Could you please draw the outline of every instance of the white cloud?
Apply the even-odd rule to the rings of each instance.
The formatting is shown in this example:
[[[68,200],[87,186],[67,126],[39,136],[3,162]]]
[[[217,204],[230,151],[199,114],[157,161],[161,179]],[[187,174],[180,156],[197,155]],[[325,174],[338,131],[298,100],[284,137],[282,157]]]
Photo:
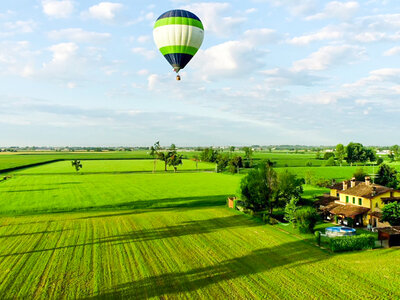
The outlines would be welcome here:
[[[38,52],[32,51],[30,43],[27,41],[20,41],[16,42],[10,41],[4,41],[0,43],[0,75],[8,76],[11,75],[15,75],[23,77],[31,77],[34,73],[34,62],[35,58],[38,54]]]
[[[42,0],[42,8],[44,13],[49,16],[55,18],[66,18],[71,15],[74,9],[74,6],[73,1],[69,0],[55,1],[57,0]]]
[[[214,34],[218,36],[226,37],[229,36],[239,28],[247,19],[243,17],[237,17],[229,16],[231,8],[230,4],[226,2],[223,3],[219,2],[203,2],[201,3],[193,3],[183,8],[193,12],[200,18],[204,25],[206,31]]]
[[[329,25],[316,32],[309,34],[303,35],[289,39],[286,41],[290,44],[299,45],[306,45],[312,43],[310,42],[329,40],[335,40],[340,39],[344,37],[344,31],[338,26]]]
[[[258,2],[267,2],[274,6],[280,6],[284,7],[293,15],[298,16],[302,16],[307,15],[315,11],[315,10],[317,6],[317,1],[315,0],[258,0]]]
[[[138,42],[141,43],[145,43],[149,41],[151,39],[150,36],[146,35],[141,35],[143,36],[139,36],[137,39]]]
[[[313,53],[308,57],[304,59],[293,62],[293,70],[296,71],[310,70],[315,71],[326,70],[329,66],[334,65],[350,62],[361,59],[365,56],[365,49],[357,46],[344,45],[340,46],[326,46],[321,48],[317,51]]]
[[[116,15],[123,7],[124,6],[120,3],[106,2],[102,2],[98,4],[90,7],[87,13],[86,13],[89,17],[97,19],[104,21],[111,21],[115,19]]]
[[[51,62],[55,64],[64,63],[66,62],[76,55],[77,51],[79,47],[74,43],[70,42],[72,43],[62,43],[51,46],[49,49],[52,53],[52,60]]]
[[[155,90],[158,85],[160,78],[160,76],[156,74],[152,74],[150,75],[149,75],[147,79],[148,81],[148,89],[151,90]]]
[[[338,18],[343,20],[347,20],[351,18],[358,10],[360,6],[358,2],[354,1],[344,2],[334,1],[330,1],[332,2],[327,3],[323,11],[319,13],[309,16],[304,19],[309,20],[318,20],[330,18]]]
[[[214,78],[225,77],[233,77],[248,76],[248,74],[263,67],[264,63],[261,58],[266,54],[266,50],[261,50],[256,48],[247,41],[243,40],[237,41],[230,41],[213,46],[205,50],[200,50],[196,56],[196,58],[193,62],[193,66],[198,70],[201,75],[202,79],[207,80]]]
[[[153,50],[149,50],[145,48],[141,47],[136,47],[131,49],[134,54],[138,54],[144,57],[149,60],[154,59],[156,55],[156,52]]]
[[[146,76],[150,73],[149,72],[147,69],[144,69],[137,71],[137,74],[141,76]]]
[[[34,20],[23,21],[19,20],[21,21],[10,22],[6,22],[4,25],[5,28],[16,33],[32,33],[37,26],[36,22],[32,21]]]
[[[48,33],[49,38],[56,40],[67,40],[80,43],[89,43],[102,42],[109,39],[112,35],[109,33],[103,33],[84,31],[83,29],[79,28],[67,28],[69,29],[54,30]]]
[[[267,43],[274,42],[278,40],[278,35],[276,31],[272,29],[266,28],[256,28],[258,29],[253,29],[245,31],[243,35],[243,39],[247,41],[252,45],[256,46],[257,45],[262,45]]]
[[[384,56],[390,56],[399,55],[400,53],[400,46],[395,46],[384,52]]]

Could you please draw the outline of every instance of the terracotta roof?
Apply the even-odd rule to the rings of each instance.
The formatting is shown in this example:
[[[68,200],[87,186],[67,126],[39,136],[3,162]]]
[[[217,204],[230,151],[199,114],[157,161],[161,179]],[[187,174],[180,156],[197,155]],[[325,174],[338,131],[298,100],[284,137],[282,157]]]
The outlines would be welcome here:
[[[368,184],[368,185],[364,182],[363,182],[351,188],[346,189],[348,190],[341,191],[338,193],[354,196],[367,198],[371,199],[375,197],[393,190],[394,189],[383,186],[375,184]],[[375,193],[374,195],[373,188],[375,188]]]
[[[343,205],[335,203],[334,201],[333,203],[329,204],[326,206],[321,208],[321,210],[325,211],[329,211],[329,212],[334,208],[338,206],[343,206]]]
[[[317,206],[326,206],[335,201],[339,200],[339,197],[331,196],[328,194],[324,194],[324,195],[316,197],[319,200],[317,200],[313,203]]]
[[[328,188],[333,189],[340,191],[344,190],[343,189],[343,182],[344,181],[340,182],[334,184],[330,186],[328,186]],[[350,188],[351,184],[351,180],[348,180],[344,182],[348,183],[347,184],[348,188]],[[356,181],[355,184],[356,186],[364,181]]]
[[[381,198],[382,200],[385,204],[389,202],[391,202],[400,201],[400,197],[385,197]]]
[[[367,214],[373,217],[377,217],[379,220],[382,216],[382,212],[376,211],[372,211],[374,212],[370,212]]]
[[[390,227],[378,228],[378,231],[389,234],[390,235],[400,235],[400,226],[394,226]]]
[[[346,217],[353,217],[358,215],[363,214],[369,211],[370,209],[365,207],[348,204],[344,205],[340,205],[340,204],[336,206],[329,210],[330,213],[337,215],[342,215]]]

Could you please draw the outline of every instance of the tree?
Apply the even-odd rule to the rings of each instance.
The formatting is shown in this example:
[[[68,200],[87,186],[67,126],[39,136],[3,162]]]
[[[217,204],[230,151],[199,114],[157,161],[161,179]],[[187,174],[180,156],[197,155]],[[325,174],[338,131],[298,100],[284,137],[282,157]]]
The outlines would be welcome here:
[[[219,153],[217,159],[217,172],[223,172],[226,168],[228,166],[229,160],[229,155],[225,153]]]
[[[246,162],[245,163],[245,167],[252,167],[252,163],[253,149],[249,147],[243,147],[242,149],[245,153],[245,158]]]
[[[376,161],[377,165],[381,165],[384,161],[383,158],[379,157],[379,159],[378,157]]]
[[[325,152],[323,158],[325,160],[327,160],[331,158],[331,157],[335,157],[335,154],[332,152]]]
[[[364,181],[366,176],[367,176],[367,174],[364,170],[363,168],[357,168],[354,173],[353,176],[356,180],[357,181]]]
[[[156,169],[156,164],[158,151],[159,151],[161,147],[160,148],[160,144],[158,140],[152,147],[151,145],[150,151],[151,149],[150,153],[150,157],[151,155],[154,159],[153,169],[153,173],[155,173]]]
[[[179,154],[175,151],[171,151],[173,152],[169,152],[170,154],[168,157],[168,165],[173,167],[174,168],[174,172],[177,172],[177,166],[183,164],[182,159],[183,159],[183,155]]]
[[[277,174],[272,168],[266,165],[262,164],[257,167],[258,168],[253,169],[241,180],[240,189],[242,197],[247,206],[253,208],[256,212],[267,208],[272,212],[273,208],[272,203],[272,199],[276,189]]]
[[[325,164],[325,166],[334,166],[336,165],[335,160],[333,156],[331,156],[327,161]]]
[[[229,161],[228,166],[229,171],[233,174],[235,173],[239,173],[241,168],[243,167],[243,161],[241,156],[234,155]]]
[[[360,161],[363,159],[367,160],[366,156],[364,155],[363,157],[363,153],[365,152],[363,144],[350,142],[347,146],[346,149],[346,161],[351,165],[356,162]]]
[[[176,149],[176,145],[175,144],[171,144],[170,149],[170,150],[175,151]]]
[[[396,189],[398,187],[399,183],[396,169],[395,169],[391,167],[386,164],[381,164],[379,169],[378,172],[377,177],[375,181],[376,183],[387,187],[394,188]]]
[[[75,167],[76,172],[77,172],[82,168],[82,164],[81,164],[80,160],[73,160],[72,162],[72,166]]]
[[[230,152],[234,152],[235,151],[235,147],[234,146],[230,146],[229,149]]]
[[[320,150],[317,150],[316,155],[316,159],[319,159],[317,160],[321,159],[321,155]]]
[[[391,202],[393,203],[386,204],[382,209],[382,216],[381,221],[383,222],[387,222],[392,226],[400,226],[400,203],[398,202]]]
[[[167,167],[169,159],[174,153],[177,153],[174,151],[170,151],[166,152],[157,152],[157,158],[162,161],[164,162],[165,172],[167,172]]]
[[[299,231],[303,233],[312,233],[314,230],[315,225],[318,221],[320,219],[316,209],[314,207],[306,206],[301,208],[300,208],[295,211],[295,221],[297,226],[298,224]]]
[[[342,166],[342,163],[345,157],[345,146],[344,148],[343,144],[338,144],[336,147],[335,151],[335,155],[337,159],[338,163],[339,161],[340,166]]]
[[[198,155],[193,155],[193,156],[192,160],[195,161],[196,165],[196,169],[198,172],[198,163],[200,160]]]
[[[399,145],[392,145],[394,146],[390,147],[390,149],[393,154],[395,160],[398,160],[400,156],[400,149]]]
[[[210,162],[216,162],[218,154],[218,151],[215,150],[211,148],[204,148],[200,154],[200,157],[201,161]]]
[[[295,214],[297,209],[298,209],[297,205],[298,199],[294,198],[293,198],[286,204],[284,212],[284,219],[290,223],[294,226],[295,226],[296,215]]]
[[[273,202],[273,206],[277,208],[278,207],[284,207],[292,198],[299,200],[303,191],[303,187],[304,181],[302,178],[297,178],[297,176],[291,173],[287,170],[284,170],[277,175],[277,187],[275,188],[276,192],[274,196]]]

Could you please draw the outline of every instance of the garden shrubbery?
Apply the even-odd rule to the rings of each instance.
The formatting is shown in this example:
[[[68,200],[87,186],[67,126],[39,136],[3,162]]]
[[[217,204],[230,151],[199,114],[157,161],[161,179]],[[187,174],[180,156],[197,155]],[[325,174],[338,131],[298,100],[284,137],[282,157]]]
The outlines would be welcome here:
[[[318,221],[320,218],[315,208],[313,207],[306,206],[300,208],[295,211],[294,216],[295,221],[296,225],[301,233],[312,233],[314,230],[315,225]]]
[[[334,252],[341,252],[348,251],[361,250],[372,249],[375,245],[375,239],[374,237],[369,235],[361,234],[362,235],[348,236],[331,238],[329,239],[329,243],[330,249]]]

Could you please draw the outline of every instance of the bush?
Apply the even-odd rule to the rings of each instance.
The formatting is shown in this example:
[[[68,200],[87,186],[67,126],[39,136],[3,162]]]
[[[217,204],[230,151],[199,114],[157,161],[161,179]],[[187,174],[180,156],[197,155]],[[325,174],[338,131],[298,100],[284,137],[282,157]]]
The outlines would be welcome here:
[[[335,166],[336,164],[334,157],[330,157],[325,164],[325,166]]]
[[[316,231],[314,234],[315,236],[316,242],[318,245],[319,247],[321,243],[321,233],[320,231]]]
[[[319,178],[314,180],[313,180],[312,184],[320,187],[329,187],[331,185],[331,181],[327,179]]]
[[[334,252],[352,251],[357,250],[361,250],[372,249],[375,245],[375,240],[374,236],[367,235],[365,234],[361,234],[363,235],[348,236],[331,238],[329,239],[329,243],[330,249]]]
[[[376,162],[378,164],[376,165],[380,165],[384,162],[383,158],[379,157]]]
[[[295,215],[295,221],[298,226],[300,232],[303,233],[312,233],[314,229],[315,225],[319,219],[319,216],[316,209],[313,207],[307,206],[309,207],[303,207],[296,210]]]
[[[313,161],[307,161],[306,163],[306,167],[311,167],[313,165],[312,162]]]

